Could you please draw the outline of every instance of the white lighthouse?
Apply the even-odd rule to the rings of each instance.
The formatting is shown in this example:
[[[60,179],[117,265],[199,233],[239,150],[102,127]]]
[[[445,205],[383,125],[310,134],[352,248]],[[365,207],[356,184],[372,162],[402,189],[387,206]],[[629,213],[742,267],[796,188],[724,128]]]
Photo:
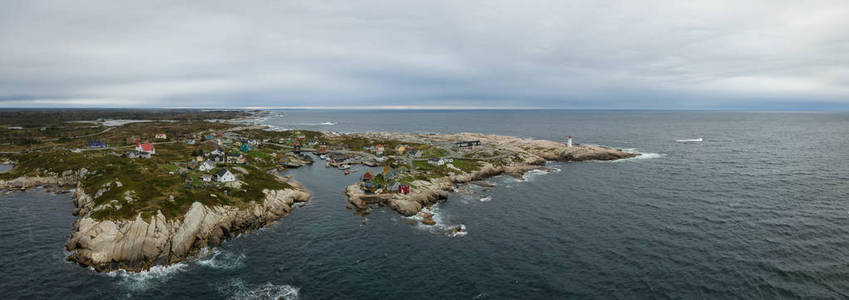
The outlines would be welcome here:
[[[572,135],[568,136],[567,143],[567,147],[572,147],[572,136],[570,136]]]

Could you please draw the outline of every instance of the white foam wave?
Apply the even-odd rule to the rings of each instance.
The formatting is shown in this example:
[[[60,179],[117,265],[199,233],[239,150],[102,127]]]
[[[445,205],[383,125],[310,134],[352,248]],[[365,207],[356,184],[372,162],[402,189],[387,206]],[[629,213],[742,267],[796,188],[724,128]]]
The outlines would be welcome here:
[[[124,270],[120,270],[103,273],[106,276],[115,278],[119,278],[118,285],[130,291],[143,291],[168,281],[176,274],[186,269],[187,265],[184,263],[179,263],[168,266],[155,266],[146,271],[138,272],[129,272]]]
[[[609,161],[606,162],[614,162],[634,160],[652,159],[661,158],[666,156],[666,154],[659,153],[643,152],[639,152],[634,148],[623,148],[622,151],[629,153],[636,153],[640,155],[631,158]]]
[[[536,169],[528,171],[524,174],[522,176],[521,180],[518,181],[530,181],[534,177],[547,174],[560,172],[561,170],[562,169],[551,167],[544,169]]]
[[[261,285],[252,287],[247,285],[242,279],[234,279],[229,282],[229,284],[220,286],[219,291],[229,296],[228,299],[284,299],[288,300],[293,299],[298,299],[299,295],[299,288],[288,285],[277,285],[267,282]]]
[[[490,196],[485,196],[487,197],[483,197],[479,199],[481,203],[482,202],[487,202],[492,200],[492,197]]]
[[[215,248],[216,249],[211,250],[209,255],[204,259],[198,260],[196,264],[215,269],[231,270],[240,268],[245,266],[246,255],[242,254],[236,254]]]
[[[333,126],[337,125],[337,122],[334,122],[327,121],[323,122],[313,122],[295,123],[287,124],[285,125],[300,126]]]
[[[445,215],[441,209],[439,203],[432,205],[429,209],[425,207],[417,214],[406,218],[419,221],[416,227],[423,230],[438,234],[444,234],[450,237],[461,237],[467,234],[466,226],[463,224],[448,224],[446,220]],[[431,214],[431,219],[436,223],[433,225],[428,225],[421,223],[424,213]]]
[[[692,139],[677,139],[676,142],[701,142],[704,140],[701,138],[696,138]]]
[[[665,156],[665,154],[655,153],[642,153],[638,156],[633,158],[634,159],[648,159],[661,158]]]

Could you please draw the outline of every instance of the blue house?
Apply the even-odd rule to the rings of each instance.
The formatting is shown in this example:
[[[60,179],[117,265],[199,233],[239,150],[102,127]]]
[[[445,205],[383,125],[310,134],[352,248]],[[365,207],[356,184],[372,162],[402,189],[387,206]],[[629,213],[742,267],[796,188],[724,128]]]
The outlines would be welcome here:
[[[252,145],[244,144],[245,143],[241,144],[240,149],[243,152],[247,152],[252,150],[255,148]]]
[[[90,140],[89,145],[90,148],[106,148],[107,146],[107,144],[98,140]]]

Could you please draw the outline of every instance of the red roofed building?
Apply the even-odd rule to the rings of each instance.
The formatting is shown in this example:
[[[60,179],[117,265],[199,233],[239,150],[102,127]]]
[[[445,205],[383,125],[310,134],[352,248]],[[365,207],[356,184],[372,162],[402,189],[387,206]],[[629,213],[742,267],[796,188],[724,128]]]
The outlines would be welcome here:
[[[373,173],[370,171],[366,171],[362,176],[362,181],[369,181],[373,179],[374,177]]]
[[[137,142],[136,151],[141,152],[147,152],[151,154],[155,154],[155,148],[152,144],[148,143],[141,143]]]

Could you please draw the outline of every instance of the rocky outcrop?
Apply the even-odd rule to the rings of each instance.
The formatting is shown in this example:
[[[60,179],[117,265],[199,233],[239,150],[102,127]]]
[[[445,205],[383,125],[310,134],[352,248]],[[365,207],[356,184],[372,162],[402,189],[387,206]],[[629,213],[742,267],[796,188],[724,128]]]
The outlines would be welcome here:
[[[570,161],[613,160],[638,156],[639,154],[626,152],[622,150],[600,146],[576,145],[571,147],[555,141],[529,139],[506,136],[470,133],[448,134],[418,134],[377,132],[357,135],[371,139],[386,139],[414,143],[448,144],[457,141],[479,140],[484,145],[475,151],[463,153],[467,159],[475,159],[481,161],[481,168],[472,172],[456,172],[460,174],[426,180],[417,180],[411,183],[413,188],[410,194],[389,193],[376,195],[365,195],[360,184],[356,183],[348,186],[345,191],[352,208],[365,209],[369,203],[378,203],[386,205],[401,214],[407,216],[415,215],[425,207],[447,197],[457,184],[470,182],[505,174],[520,176],[531,170],[545,168],[546,161]]]
[[[638,153],[634,153],[626,152],[620,149],[598,146],[587,146],[579,145],[568,148],[563,152],[561,160],[570,161],[580,161],[603,160],[614,160],[635,157],[639,155]]]
[[[86,175],[87,169],[82,169],[78,171],[73,171],[69,170],[65,171],[60,174],[54,173],[47,174],[44,176],[23,176],[8,180],[0,180],[0,189],[27,189],[40,186],[57,186],[61,187],[68,186],[75,186],[82,177]]]
[[[145,270],[155,265],[167,265],[180,262],[203,248],[214,246],[241,233],[251,231],[265,226],[291,211],[293,203],[308,201],[311,196],[297,184],[290,182],[295,188],[282,190],[264,190],[265,198],[259,201],[251,202],[247,207],[217,206],[211,207],[195,202],[184,216],[178,219],[168,219],[159,211],[153,216],[144,219],[140,213],[134,220],[95,220],[89,216],[92,203],[91,198],[81,188],[77,188],[74,198],[81,216],[74,224],[74,231],[66,247],[71,253],[68,259],[101,271],[120,269],[135,271]]]

